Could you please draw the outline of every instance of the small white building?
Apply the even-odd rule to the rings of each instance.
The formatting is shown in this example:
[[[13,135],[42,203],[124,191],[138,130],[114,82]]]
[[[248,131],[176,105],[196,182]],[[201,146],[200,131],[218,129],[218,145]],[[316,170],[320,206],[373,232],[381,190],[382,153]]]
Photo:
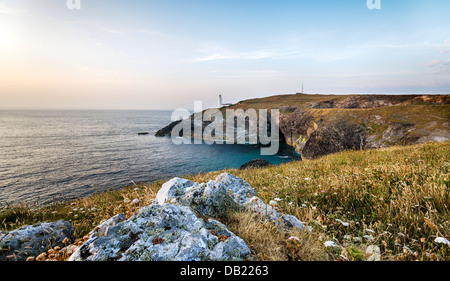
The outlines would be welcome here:
[[[229,106],[234,105],[230,103],[226,103],[224,104],[222,99],[222,95],[219,95],[217,108],[221,108],[225,106]]]
[[[222,106],[222,95],[219,95],[218,104],[218,106],[216,107],[221,108]]]

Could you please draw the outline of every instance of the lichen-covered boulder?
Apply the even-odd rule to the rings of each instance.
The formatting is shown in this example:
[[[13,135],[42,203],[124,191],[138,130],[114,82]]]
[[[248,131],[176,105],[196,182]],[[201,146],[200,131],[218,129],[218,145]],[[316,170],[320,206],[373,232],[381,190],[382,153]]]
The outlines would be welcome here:
[[[45,222],[31,226],[24,226],[16,230],[0,235],[0,261],[5,260],[24,261],[29,257],[34,257],[56,246],[63,247],[63,240],[72,236],[74,229],[70,222],[61,220],[57,222]]]
[[[122,214],[115,216],[96,227],[89,235],[89,239],[70,257],[68,261],[194,261],[221,260],[242,261],[251,259],[251,252],[243,240],[232,233],[220,222],[210,219],[206,221],[197,217],[189,207],[176,204],[165,204],[163,205],[153,204],[147,207],[141,208],[137,213],[127,220]]]
[[[222,173],[213,181],[206,183],[195,183],[185,179],[175,178],[165,183],[157,195],[156,204],[163,205],[167,203],[177,203],[189,206],[202,215],[212,217],[221,217],[227,214],[231,210],[248,210],[259,214],[278,225],[282,227],[289,228],[304,229],[303,223],[293,216],[280,213],[272,206],[264,204],[262,200],[258,197],[256,191],[244,180],[228,173]]]

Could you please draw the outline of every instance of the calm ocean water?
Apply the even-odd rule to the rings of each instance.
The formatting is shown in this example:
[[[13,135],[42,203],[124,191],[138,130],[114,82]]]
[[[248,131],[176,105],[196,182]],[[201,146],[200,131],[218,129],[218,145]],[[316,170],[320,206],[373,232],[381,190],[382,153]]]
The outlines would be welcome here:
[[[263,158],[274,164],[291,161],[299,156],[287,147],[281,149],[277,156],[261,156],[259,147],[252,145],[174,145],[169,137],[163,138],[154,137],[155,132],[170,123],[171,111],[0,111],[0,203],[35,202],[47,202],[59,197],[71,198],[89,195],[98,189],[109,187],[118,188],[136,182],[148,182],[160,178],[239,167],[243,164],[254,159]],[[138,132],[150,132],[145,136],[138,136]]]

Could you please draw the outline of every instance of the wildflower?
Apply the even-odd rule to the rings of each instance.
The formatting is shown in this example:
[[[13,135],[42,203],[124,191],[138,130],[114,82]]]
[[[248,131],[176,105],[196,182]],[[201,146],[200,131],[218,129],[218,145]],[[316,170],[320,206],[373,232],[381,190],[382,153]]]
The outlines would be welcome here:
[[[325,243],[324,241],[324,246],[327,247],[340,247],[333,241],[326,241]]]
[[[305,178],[306,181],[310,181],[312,179],[310,178]]]
[[[343,220],[337,219],[335,220],[339,222],[346,227],[350,224],[346,222],[341,221]]]
[[[272,199],[269,203],[270,206],[277,206],[277,201],[273,200]]]
[[[407,254],[410,253],[408,254],[413,254],[413,252],[408,246],[404,245],[403,248],[403,253]]]
[[[434,242],[436,243],[445,244],[449,246],[450,246],[450,241],[443,237],[437,237]]]
[[[362,237],[369,241],[373,240],[373,237],[368,235],[365,235]]]
[[[300,242],[300,239],[299,238],[295,236],[292,236],[287,239],[289,240],[296,240]]]

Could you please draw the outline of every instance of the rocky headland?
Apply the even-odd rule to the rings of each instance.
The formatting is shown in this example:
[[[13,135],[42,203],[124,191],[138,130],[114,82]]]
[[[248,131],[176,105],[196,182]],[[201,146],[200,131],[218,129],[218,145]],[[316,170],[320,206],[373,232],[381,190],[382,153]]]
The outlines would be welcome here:
[[[411,145],[434,141],[442,142],[450,139],[450,95],[320,95],[296,94],[294,95],[283,95],[242,101],[232,106],[220,109],[225,114],[225,109],[257,109],[280,110],[280,140],[295,148],[305,158],[314,158],[345,150],[357,150],[387,147],[397,145]],[[155,134],[160,137],[170,135],[172,130],[180,121],[175,121]],[[202,121],[202,130],[212,122]],[[191,115],[191,123],[192,133],[195,129],[195,124]]]

